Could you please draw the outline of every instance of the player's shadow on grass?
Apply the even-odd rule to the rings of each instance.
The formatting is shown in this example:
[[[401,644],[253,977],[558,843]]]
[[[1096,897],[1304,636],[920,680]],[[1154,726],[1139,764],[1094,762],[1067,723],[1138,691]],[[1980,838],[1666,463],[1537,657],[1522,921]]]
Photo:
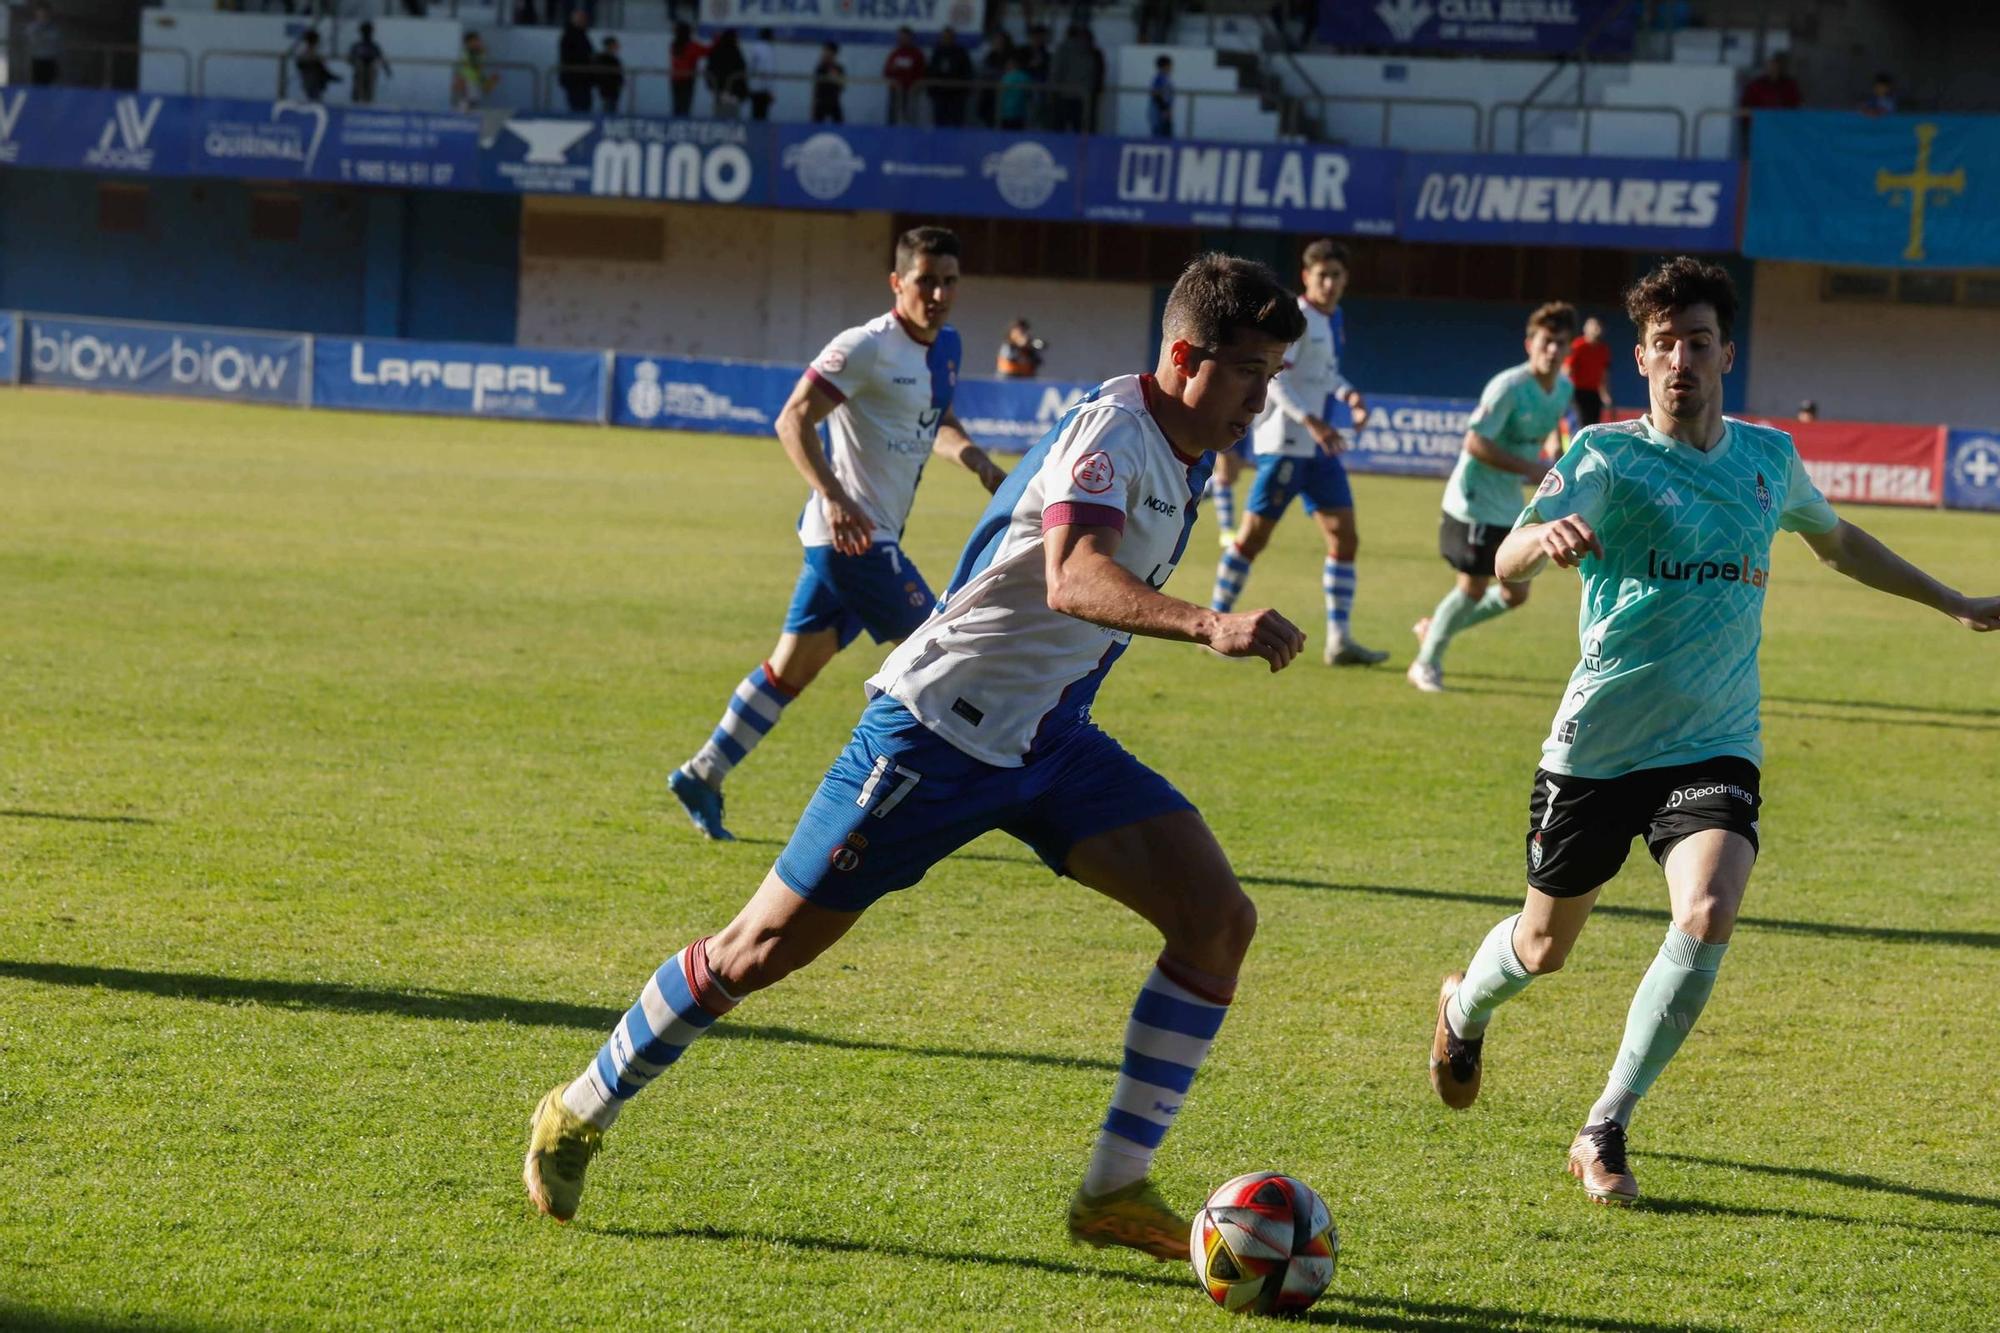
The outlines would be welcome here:
[[[144,1329],[151,1333],[191,1333],[195,1330],[226,1327],[220,1324],[201,1324],[177,1318],[165,1318],[153,1313],[125,1317],[92,1315],[85,1313],[39,1309],[11,1299],[0,1299],[0,1329],[15,1331],[45,1331],[49,1333],[128,1333],[135,1329]]]
[[[1926,945],[1951,945],[2000,950],[2000,932],[1937,930],[1794,920],[1747,915],[1738,919],[1739,927],[1839,939],[1858,939],[1886,943]],[[1518,910],[1522,899],[1517,895],[1484,894],[1465,891],[1398,886],[1321,881],[1295,877],[1239,874],[1238,879],[1246,885],[1379,895],[1437,901],[1458,902]],[[1592,915],[1644,920],[1663,924],[1670,920],[1670,913],[1663,909],[1599,902]]]
[[[810,1252],[1008,1268],[1049,1275],[1113,1281],[1194,1293],[1193,1279],[1179,1263],[1146,1271],[1117,1267],[1111,1258],[1100,1265],[1029,1256],[922,1247],[894,1241],[738,1230],[711,1226],[663,1228],[599,1227],[584,1225],[583,1230],[626,1239],[665,1241],[686,1240],[760,1244]],[[1320,1307],[1306,1313],[1302,1322],[1388,1330],[1464,1330],[1516,1324],[1581,1333],[1662,1333],[1701,1327],[1684,1324],[1666,1325],[1640,1321],[1358,1295],[1343,1295],[1336,1290],[1323,1299],[1338,1309]]]
[[[1898,1195],[1942,1203],[2000,1210],[2000,1198],[1904,1184],[1875,1177],[1806,1166],[1791,1166],[1739,1161],[1682,1154],[1649,1151],[1646,1156],[1693,1165],[1819,1181],[1858,1190]]]
[[[1698,1199],[1643,1197],[1631,1206],[1639,1212],[1698,1217],[1729,1217],[1756,1220],[1770,1220],[1916,1231],[1936,1234],[1970,1236],[2000,1239],[2000,1228],[1960,1224],[1930,1222],[1891,1217],[1875,1218],[1784,1207],[1734,1204]]]
[[[156,825],[159,821],[151,818],[138,816],[82,814],[15,808],[0,809],[0,817],[80,823],[128,825]]]
[[[1921,705],[1904,703],[1764,694],[1762,710],[1765,716],[1785,719],[1966,732],[2000,732],[2000,709],[1949,705]],[[1566,682],[1529,677],[1453,672],[1450,678],[1450,689],[1468,694],[1501,695],[1559,701]]]
[[[569,1028],[602,1035],[623,1017],[625,1009],[454,991],[365,987],[345,983],[311,982],[0,959],[0,977],[64,986],[88,987],[221,1004],[253,1003],[277,1007],[465,1022],[504,1022],[523,1026]],[[1116,1072],[1120,1064],[1100,1058],[998,1048],[929,1046],[816,1033],[780,1025],[732,1022],[713,1027],[708,1038],[806,1045],[911,1056],[1005,1062],[1074,1070]]]

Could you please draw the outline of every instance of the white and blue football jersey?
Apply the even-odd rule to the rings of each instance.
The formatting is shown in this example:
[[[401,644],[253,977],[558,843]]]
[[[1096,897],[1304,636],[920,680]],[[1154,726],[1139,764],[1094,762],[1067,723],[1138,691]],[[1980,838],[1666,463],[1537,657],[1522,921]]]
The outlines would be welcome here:
[[[1287,351],[1283,370],[1271,381],[1268,406],[1252,428],[1252,451],[1258,456],[1312,457],[1320,450],[1303,423],[1306,416],[1319,416],[1343,426],[1348,419],[1345,415],[1329,417],[1328,399],[1351,392],[1352,386],[1341,373],[1340,361],[1344,346],[1344,313],[1337,307],[1331,314],[1323,313],[1300,296],[1297,303],[1306,320],[1306,332]]]
[[[841,485],[872,522],[875,542],[898,543],[943,415],[949,410],[962,357],[957,331],[946,325],[929,344],[917,340],[893,311],[838,334],[813,361],[805,374],[840,404],[826,420],[827,456]],[[799,521],[800,540],[808,547],[832,545],[832,535],[817,493],[809,498]]]
[[[1069,411],[1015,469],[988,505],[936,610],[887,659],[867,684],[871,694],[887,694],[902,703],[923,725],[964,753],[994,766],[1020,767],[1050,740],[1086,720],[1097,689],[1132,637],[1048,608],[1043,531],[1068,524],[1116,527],[1123,531],[1115,562],[1155,588],[1163,587],[1185,549],[1197,499],[1207,481],[1213,455],[1184,456],[1168,441],[1149,410],[1152,376],[1125,376],[1108,381]]]

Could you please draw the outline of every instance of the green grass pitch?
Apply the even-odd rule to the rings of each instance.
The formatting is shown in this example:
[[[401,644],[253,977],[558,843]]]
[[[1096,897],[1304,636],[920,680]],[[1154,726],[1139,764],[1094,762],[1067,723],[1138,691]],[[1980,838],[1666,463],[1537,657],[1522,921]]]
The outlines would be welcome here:
[[[1220,1319],[1180,1268],[1068,1245],[1061,1218],[1109,1092],[1128,1005],[1155,947],[1144,925],[991,836],[884,904],[820,965],[747,1003],[631,1108],[610,1136],[573,1226],[533,1217],[518,1179],[528,1113],[542,1090],[577,1071],[662,957],[725,920],[758,881],[855,717],[877,650],[847,653],[731,783],[735,846],[698,841],[664,792],[662,775],[704,739],[735,681],[770,648],[798,561],[791,524],[803,491],[774,442],[6,392],[0,411],[0,1325],[67,1328],[1214,1328]],[[1183,646],[1140,641],[1107,685],[1098,718],[1202,805],[1263,913],[1239,1000],[1157,1169],[1183,1206],[1241,1170],[1285,1168],[1326,1195],[1344,1239],[1338,1279],[1312,1319],[1362,1329],[1990,1328],[2000,1285],[2000,1166],[1993,1028],[2000,967],[1993,832],[2000,787],[2000,645],[1818,569],[1794,537],[1781,539],[1768,611],[1765,861],[1703,1023],[1633,1123],[1642,1208],[1594,1208],[1560,1169],[1666,921],[1659,874],[1637,849],[1566,970],[1507,1007],[1492,1028],[1483,1101],[1462,1115],[1434,1104],[1423,1072],[1436,983],[1518,899],[1528,778],[1575,649],[1573,580],[1546,576],[1526,609],[1458,641],[1441,698],[1408,687],[1409,624],[1442,594],[1434,483],[1362,477],[1359,636],[1397,651],[1388,669],[1319,667],[1319,539],[1295,514],[1250,580],[1248,604],[1275,603],[1314,632],[1314,655],[1278,677]],[[1850,515],[1946,579],[1993,591],[1999,524],[1983,516],[1852,509]],[[909,549],[941,585],[981,498],[969,475],[934,465],[917,501]],[[1207,597],[1215,531],[1204,518],[1172,592]]]

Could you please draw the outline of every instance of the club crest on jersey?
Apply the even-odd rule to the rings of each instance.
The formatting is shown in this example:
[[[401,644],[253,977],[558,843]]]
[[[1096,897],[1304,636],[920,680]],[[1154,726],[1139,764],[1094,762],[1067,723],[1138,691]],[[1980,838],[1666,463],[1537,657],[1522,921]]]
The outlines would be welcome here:
[[[1765,478],[1760,471],[1756,476],[1756,499],[1761,511],[1767,515],[1771,512],[1772,504],[1772,496]]]
[[[1552,468],[1544,476],[1535,493],[1535,499],[1549,498],[1559,495],[1564,487],[1564,482],[1560,472]]]
[[[1111,488],[1115,474],[1112,460],[1106,452],[1096,451],[1081,457],[1073,467],[1073,479],[1080,489],[1091,494],[1102,494]]]
[[[820,369],[829,374],[837,374],[844,370],[847,360],[845,352],[839,349],[828,349],[821,358],[818,364]]]
[[[1530,857],[1532,865],[1535,869],[1540,869],[1544,859],[1544,849],[1541,831],[1537,831],[1532,837],[1530,849]]]

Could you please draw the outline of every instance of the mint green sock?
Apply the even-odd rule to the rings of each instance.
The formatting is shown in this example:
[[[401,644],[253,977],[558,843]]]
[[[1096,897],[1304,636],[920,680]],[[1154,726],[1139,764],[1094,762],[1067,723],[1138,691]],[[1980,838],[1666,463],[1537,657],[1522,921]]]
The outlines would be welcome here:
[[[1430,623],[1417,658],[1419,662],[1434,665],[1439,664],[1450,639],[1457,631],[1459,620],[1471,607],[1472,601],[1455,585],[1437,605],[1430,617]]]
[[[1500,585],[1496,583],[1491,585],[1477,602],[1461,611],[1458,615],[1454,633],[1461,633],[1470,628],[1503,614],[1512,609],[1502,598]]]
[[[1512,934],[1520,918],[1518,913],[1497,924],[1480,944],[1467,966],[1464,978],[1451,1001],[1445,1005],[1448,1023],[1457,1035],[1468,1040],[1482,1037],[1491,1016],[1498,1006],[1527,987],[1533,978],[1519,958],[1512,943]]]
[[[1587,1124],[1609,1119],[1627,1126],[1637,1104],[1679,1049],[1702,1010],[1714,986],[1726,943],[1703,943],[1671,924],[1663,943],[1634,995],[1621,1045],[1603,1094],[1592,1108]]]

